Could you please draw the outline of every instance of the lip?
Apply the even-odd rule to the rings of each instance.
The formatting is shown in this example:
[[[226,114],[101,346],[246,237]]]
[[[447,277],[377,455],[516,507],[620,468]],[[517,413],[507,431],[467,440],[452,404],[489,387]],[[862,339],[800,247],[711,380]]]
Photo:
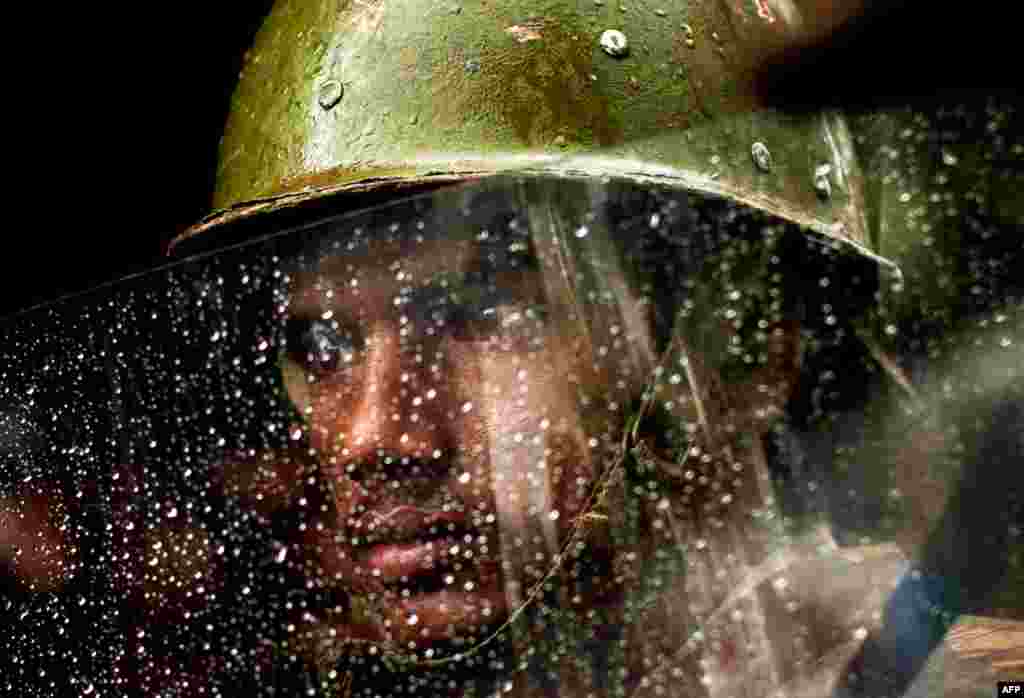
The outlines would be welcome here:
[[[497,585],[472,590],[446,589],[416,594],[407,597],[395,598],[377,611],[381,614],[354,623],[350,620],[340,627],[348,637],[357,632],[362,639],[398,642],[404,645],[411,643],[424,647],[459,639],[467,639],[503,621],[507,616],[507,605],[504,593]]]
[[[496,621],[505,616],[506,606],[500,580],[500,566],[486,539],[477,527],[469,525],[467,515],[460,510],[383,502],[378,502],[351,522],[348,529],[353,545],[354,576],[362,581],[354,586],[377,590],[386,601],[380,618],[368,621],[362,631],[385,638],[433,642],[447,638],[452,633],[473,633],[473,629]]]
[[[360,538],[355,546],[355,558],[364,576],[368,573],[374,582],[388,586],[399,582],[406,583],[415,578],[431,587],[429,577],[437,577],[443,569],[461,568],[458,557],[466,545],[465,538],[472,533],[465,524],[465,515],[456,511],[405,504],[388,507],[376,507],[363,513],[350,530]]]
[[[403,642],[431,640],[449,640],[469,634],[474,634],[501,621],[507,614],[505,595],[500,589],[492,588],[473,592],[455,591],[441,591],[401,600],[395,610],[393,625],[399,640]]]
[[[463,536],[448,535],[411,542],[389,542],[364,546],[356,558],[364,576],[369,574],[387,600],[380,610],[382,615],[360,629],[371,637],[431,645],[461,636],[471,636],[505,617],[507,610],[497,562],[466,543]],[[465,556],[470,550],[475,553],[471,558]]]
[[[430,572],[441,566],[446,566],[452,550],[460,544],[455,537],[442,537],[414,542],[405,542],[378,544],[368,547],[361,557],[365,565],[370,568],[372,575],[384,584],[389,584]]]
[[[424,540],[446,536],[460,535],[466,531],[464,515],[458,512],[424,508],[412,505],[401,505],[388,509],[372,509],[360,516],[351,532],[362,539],[357,547],[377,547],[383,545],[394,545],[420,542]]]

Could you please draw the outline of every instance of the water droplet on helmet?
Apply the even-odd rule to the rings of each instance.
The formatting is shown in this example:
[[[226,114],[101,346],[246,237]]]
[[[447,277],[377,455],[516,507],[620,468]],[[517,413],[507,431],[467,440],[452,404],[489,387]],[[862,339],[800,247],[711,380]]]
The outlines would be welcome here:
[[[831,188],[830,175],[832,168],[831,164],[826,163],[816,167],[814,175],[814,186],[820,197],[827,200],[831,195]]]
[[[321,107],[325,110],[330,110],[339,103],[343,95],[344,91],[343,87],[340,81],[332,79],[326,81],[321,85],[319,90],[318,101]]]
[[[626,37],[620,30],[605,30],[600,37],[600,44],[603,50],[609,55],[615,57],[624,57],[628,52],[628,42]]]
[[[752,146],[751,151],[752,157],[758,168],[765,172],[769,172],[772,166],[771,155],[766,145],[760,142],[755,142]]]

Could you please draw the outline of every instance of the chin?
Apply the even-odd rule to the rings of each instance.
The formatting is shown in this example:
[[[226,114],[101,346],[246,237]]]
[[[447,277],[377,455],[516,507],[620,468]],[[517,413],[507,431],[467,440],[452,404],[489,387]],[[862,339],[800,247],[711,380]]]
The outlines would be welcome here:
[[[311,657],[320,679],[335,683],[349,697],[378,695],[462,696],[468,687],[477,686],[481,695],[493,695],[494,687],[511,676],[515,666],[512,644],[501,630],[509,616],[502,592],[495,588],[469,592],[444,590],[412,592],[408,596],[392,593],[351,595],[348,611],[319,622],[313,634],[320,639],[319,650]]]
[[[382,594],[358,595],[351,600],[353,611],[351,619],[339,632],[343,630],[353,637],[358,637],[405,654],[414,654],[419,658],[436,659],[465,650],[483,641],[494,633],[508,617],[508,610],[503,591],[496,587],[468,591],[443,589],[419,591],[406,595],[389,591]]]

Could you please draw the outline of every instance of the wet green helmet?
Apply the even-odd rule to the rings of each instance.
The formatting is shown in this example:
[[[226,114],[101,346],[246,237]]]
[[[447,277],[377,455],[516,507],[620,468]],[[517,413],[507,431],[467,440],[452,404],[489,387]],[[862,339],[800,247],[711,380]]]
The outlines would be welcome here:
[[[845,118],[834,112],[794,115],[766,107],[754,86],[755,69],[777,48],[808,38],[826,22],[801,16],[790,2],[654,4],[572,0],[544,3],[321,1],[280,0],[273,8],[246,59],[222,141],[213,212],[178,239],[207,235],[230,222],[336,195],[373,196],[471,179],[512,170],[526,174],[624,177],[718,195],[767,211],[858,247],[866,255],[873,248],[863,212],[861,176]]]

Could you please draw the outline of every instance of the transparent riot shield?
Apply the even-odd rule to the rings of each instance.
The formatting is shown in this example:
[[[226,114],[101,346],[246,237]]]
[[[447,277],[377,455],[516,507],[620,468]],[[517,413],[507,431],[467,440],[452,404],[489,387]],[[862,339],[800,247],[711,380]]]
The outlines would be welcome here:
[[[300,696],[823,696],[849,689],[850,662],[877,635],[883,665],[903,672],[902,647],[883,646],[894,622],[929,651],[938,642],[919,628],[918,598],[930,604],[924,615],[950,622],[962,610],[913,564],[927,555],[918,502],[944,508],[923,486],[953,477],[913,478],[876,402],[882,358],[864,334],[883,275],[876,260],[784,221],[722,199],[615,180],[534,179],[509,176],[438,191],[347,216],[322,215],[293,228],[170,266],[7,321],[0,352],[0,542],[5,566],[0,686],[19,695]]]

